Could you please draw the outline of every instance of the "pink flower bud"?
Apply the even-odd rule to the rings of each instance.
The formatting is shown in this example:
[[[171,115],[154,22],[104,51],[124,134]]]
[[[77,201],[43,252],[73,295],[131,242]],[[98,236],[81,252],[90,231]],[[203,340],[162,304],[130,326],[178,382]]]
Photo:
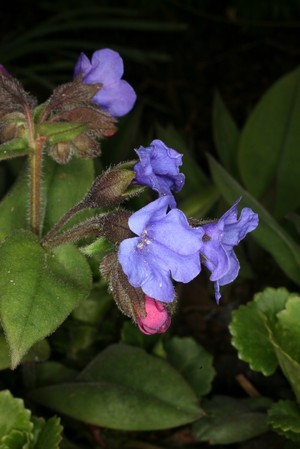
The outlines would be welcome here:
[[[171,323],[171,319],[167,311],[162,303],[157,301],[149,296],[145,295],[145,307],[146,315],[144,318],[138,317],[137,323],[139,328],[144,334],[149,335],[157,333],[163,333],[167,330]]]

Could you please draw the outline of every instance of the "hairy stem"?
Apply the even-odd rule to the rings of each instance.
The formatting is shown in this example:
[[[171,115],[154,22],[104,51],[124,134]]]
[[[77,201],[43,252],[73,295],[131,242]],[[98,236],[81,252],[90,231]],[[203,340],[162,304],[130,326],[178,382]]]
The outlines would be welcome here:
[[[84,208],[84,206],[83,202],[81,202],[77,204],[72,208],[63,216],[61,218],[50,230],[43,238],[43,242],[46,242],[52,238],[62,227],[71,217]]]
[[[33,151],[30,156],[30,162],[29,160],[30,168],[30,224],[32,232],[38,235],[40,234],[41,196],[41,178],[42,156],[42,152],[44,141],[44,139],[35,139],[34,125],[30,110],[25,104],[24,106],[25,114],[27,119],[28,131],[29,146]]]

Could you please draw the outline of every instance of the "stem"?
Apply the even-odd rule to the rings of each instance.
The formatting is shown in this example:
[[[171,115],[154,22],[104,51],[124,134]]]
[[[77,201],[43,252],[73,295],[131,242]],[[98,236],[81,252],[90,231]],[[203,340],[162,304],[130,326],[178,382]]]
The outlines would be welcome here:
[[[27,120],[29,145],[33,151],[30,157],[30,224],[32,232],[38,235],[40,234],[40,225],[41,193],[41,178],[42,156],[43,145],[45,138],[35,139],[34,125],[31,114],[30,110],[27,105],[24,105],[24,109]]]
[[[44,236],[43,241],[45,243],[50,240],[69,219],[78,212],[85,207],[82,202],[81,202],[77,204],[66,213],[53,227],[48,233]]]
[[[86,222],[72,228],[56,236],[50,238],[48,233],[46,237],[42,241],[43,246],[49,248],[56,247],[68,243],[73,243],[84,238],[93,237],[99,237],[101,233],[102,224],[100,219],[96,217]]]

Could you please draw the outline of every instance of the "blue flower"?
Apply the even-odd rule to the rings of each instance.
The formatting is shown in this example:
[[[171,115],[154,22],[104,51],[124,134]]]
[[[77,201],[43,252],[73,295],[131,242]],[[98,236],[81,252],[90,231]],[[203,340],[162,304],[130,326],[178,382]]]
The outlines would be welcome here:
[[[185,178],[184,174],[179,173],[179,168],[182,164],[182,155],[173,149],[168,147],[160,140],[153,140],[149,147],[141,147],[137,150],[135,150],[139,157],[140,161],[133,168],[136,173],[136,176],[134,182],[147,186],[158,192],[160,196],[169,196],[169,203],[170,207],[177,207],[171,191],[177,192],[181,190],[184,184]]]
[[[136,100],[136,95],[129,83],[121,79],[124,70],[123,65],[123,61],[119,53],[110,49],[102,49],[94,52],[90,61],[84,53],[81,54],[75,66],[74,72],[74,76],[83,75],[83,83],[88,84],[95,84],[99,83],[104,84],[93,98],[93,102],[97,104],[114,117],[118,117],[127,114],[132,108]]]
[[[202,239],[204,232],[201,228],[191,228],[183,212],[175,208],[167,213],[168,205],[168,197],[161,197],[146,206],[131,216],[128,223],[130,228],[137,236],[121,242],[118,254],[119,261],[132,286],[141,288],[145,294],[161,302],[172,302],[175,296],[174,288],[171,279],[171,275],[174,280],[185,283],[189,282],[199,274],[201,268],[200,263],[199,252],[203,244]]]
[[[203,245],[200,251],[203,259],[202,263],[208,268],[211,273],[210,280],[214,282],[216,300],[218,303],[221,296],[220,291],[220,286],[225,285],[231,282],[237,277],[240,267],[239,262],[234,252],[233,247],[237,245],[247,234],[255,229],[258,225],[258,215],[249,208],[243,208],[238,219],[237,205],[240,199],[218,220],[219,221],[201,226],[205,234],[203,238]]]

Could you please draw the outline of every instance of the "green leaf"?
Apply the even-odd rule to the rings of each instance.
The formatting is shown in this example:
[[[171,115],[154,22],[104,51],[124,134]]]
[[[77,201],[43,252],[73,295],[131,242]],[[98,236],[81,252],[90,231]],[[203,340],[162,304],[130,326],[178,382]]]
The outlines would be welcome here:
[[[239,131],[226,106],[223,101],[223,100],[218,91],[216,91],[214,96],[213,107],[213,132],[214,142],[220,158],[223,164],[228,171],[237,174],[237,157],[238,151]]]
[[[52,253],[47,252],[39,245],[36,236],[28,232],[19,231],[3,242],[0,248],[0,313],[2,323],[11,353],[11,367],[16,367],[22,358],[32,345],[54,331],[65,319],[69,314],[89,293],[91,285],[91,276],[90,269],[86,260],[75,247],[68,245],[58,248]]]
[[[35,385],[38,387],[60,383],[72,380],[78,375],[78,371],[74,369],[68,367],[59,362],[53,361],[49,361],[44,363],[38,364],[35,365],[35,375],[36,381]]]
[[[44,232],[50,230],[59,219],[70,209],[82,199],[91,186],[94,180],[94,169],[92,160],[85,160],[74,158],[66,165],[60,165],[56,163],[50,158],[46,158],[45,163],[45,198],[46,208],[44,220]],[[74,219],[69,223],[75,224]]]
[[[24,432],[31,432],[33,426],[30,420],[31,416],[31,412],[24,407],[24,403],[22,399],[14,398],[11,393],[7,390],[0,391],[0,442],[4,436],[8,435],[10,431],[14,430],[18,430]]]
[[[14,230],[24,228],[26,228],[27,224],[28,206],[29,202],[28,181],[27,167],[24,167],[15,183],[7,194],[0,203],[0,242],[9,234]]]
[[[60,418],[56,417],[52,417],[45,422],[44,420],[39,420],[39,431],[36,436],[36,440],[34,444],[31,449],[58,449],[60,443],[62,439],[62,435],[61,435],[63,428],[60,423]]]
[[[25,356],[20,363],[33,361],[38,362],[44,361],[48,359],[50,354],[50,348],[45,339],[36,343]],[[10,354],[8,345],[3,335],[0,335],[0,370],[8,369],[11,365],[10,358]]]
[[[277,314],[276,339],[280,347],[293,358],[296,362],[300,363],[300,328],[299,324],[300,310],[300,297],[295,295],[296,296],[290,295],[286,304],[286,308]]]
[[[88,128],[86,123],[72,122],[68,122],[46,123],[48,122],[40,124],[36,127],[36,131],[38,135],[47,137],[50,145],[54,145],[60,142],[66,142],[74,140],[77,137]]]
[[[20,138],[15,138],[13,139],[0,145],[0,161],[2,160],[23,156],[29,154],[33,151],[29,148],[26,139]]]
[[[230,444],[244,441],[262,434],[268,430],[266,408],[270,405],[271,401],[266,398],[258,398],[236,399],[224,396],[216,396],[209,400],[203,400],[202,404],[206,415],[195,423],[193,425],[192,429],[194,437],[199,441],[206,441],[210,444]]]
[[[184,338],[174,337],[166,342],[165,346],[168,360],[179,372],[191,386],[196,393],[198,398],[200,398],[210,392],[212,381],[215,375],[215,371],[212,364],[213,358],[206,350],[199,345],[191,338]]]
[[[61,384],[38,389],[31,393],[31,397],[43,405],[81,421],[99,426],[123,430],[147,430],[166,429],[195,421],[201,414],[201,410],[197,404],[197,399],[193,392],[183,379],[166,361],[149,355],[141,349],[119,344],[110,346],[92,361],[88,367],[80,374],[76,382]]]
[[[263,97],[250,116],[241,134],[239,153],[239,161],[242,178],[248,190],[256,197],[261,197],[276,179],[277,198],[275,202],[277,216],[282,217],[288,212],[295,210],[300,204],[300,159],[299,155],[300,135],[299,121],[300,107],[300,68],[281,78]]]
[[[30,447],[31,438],[31,434],[27,432],[16,430],[14,430],[14,429],[10,431],[8,435],[4,436],[0,441],[0,449],[29,449]]]
[[[300,410],[299,405],[294,402],[287,400],[281,400],[272,405],[268,412],[268,423],[280,434],[295,441],[300,441]]]
[[[286,289],[274,289],[268,288],[263,292],[255,295],[254,301],[240,307],[232,313],[232,320],[229,327],[232,337],[232,345],[238,350],[239,356],[242,360],[246,361],[254,371],[259,371],[266,375],[271,375],[276,369],[278,362],[272,339],[270,335],[270,326],[275,325],[277,312],[283,309],[290,294]]]
[[[259,216],[259,227],[251,234],[256,241],[267,251],[272,254],[274,258],[283,271],[295,282],[300,284],[300,250],[298,245],[263,207],[260,203],[256,200],[235,181],[223,167],[219,164],[210,156],[208,156],[209,163],[213,178],[220,192],[231,205],[238,197],[243,196],[242,204],[252,208]]]

